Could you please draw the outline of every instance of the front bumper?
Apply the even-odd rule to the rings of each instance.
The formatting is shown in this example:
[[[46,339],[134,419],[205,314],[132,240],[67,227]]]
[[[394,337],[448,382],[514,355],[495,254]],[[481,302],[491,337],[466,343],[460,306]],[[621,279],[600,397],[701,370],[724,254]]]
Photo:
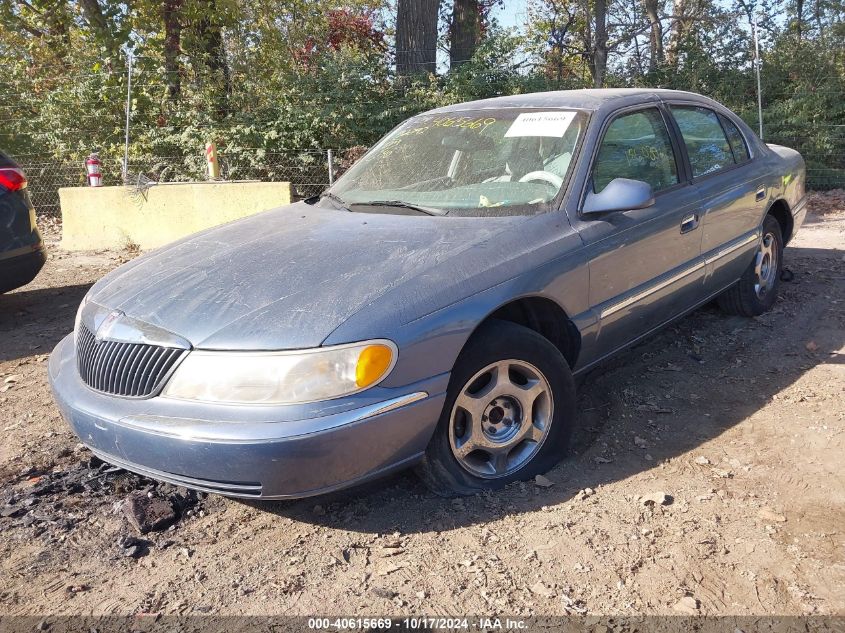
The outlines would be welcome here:
[[[89,389],[81,380],[77,371],[73,340],[70,335],[61,341],[51,356],[49,366],[50,381],[61,412],[82,442],[105,461],[153,478],[204,491],[245,498],[273,499],[311,496],[350,486],[411,464],[422,456],[439,418],[445,397],[448,373],[399,389],[382,389],[385,399],[317,417],[290,416],[290,408],[218,405],[172,401],[165,398],[136,400],[105,395]]]

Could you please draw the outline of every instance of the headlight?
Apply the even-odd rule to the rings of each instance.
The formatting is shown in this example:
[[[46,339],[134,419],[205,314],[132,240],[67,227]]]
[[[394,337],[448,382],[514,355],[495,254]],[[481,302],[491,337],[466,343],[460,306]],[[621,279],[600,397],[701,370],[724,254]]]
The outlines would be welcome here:
[[[307,350],[275,352],[230,352],[192,351],[178,367],[162,394],[167,397],[209,402],[251,404],[289,404],[313,402],[353,394],[375,385],[386,377],[396,363],[397,348],[391,341],[381,340]]]

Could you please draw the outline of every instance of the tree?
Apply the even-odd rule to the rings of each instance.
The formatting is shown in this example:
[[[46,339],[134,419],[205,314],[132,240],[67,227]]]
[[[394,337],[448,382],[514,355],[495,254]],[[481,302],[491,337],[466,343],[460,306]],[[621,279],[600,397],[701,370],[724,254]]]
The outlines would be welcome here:
[[[472,58],[481,41],[482,33],[482,7],[479,0],[454,0],[453,9],[450,24],[450,68],[455,69]]]
[[[609,40],[608,19],[608,0],[535,0],[529,7],[529,15],[539,19],[536,34],[543,38],[550,47],[551,60],[557,67],[556,75],[560,78],[563,74],[563,66],[585,62],[594,87],[599,88],[603,87],[606,78],[609,54],[620,42]]]
[[[436,68],[437,26],[440,0],[398,0],[396,27],[396,73],[401,77],[435,72]]]
[[[177,99],[181,90],[181,81],[178,57],[181,51],[181,17],[180,13],[183,5],[183,0],[163,0],[161,7],[161,17],[164,29],[163,54],[168,96],[171,101]]]
[[[79,0],[79,4],[88,27],[110,55],[116,55],[122,42],[119,41],[115,26],[112,21],[108,18],[98,0]]]
[[[653,73],[665,60],[663,44],[663,29],[660,17],[658,12],[659,8],[659,0],[643,0],[643,6],[650,25],[649,42],[649,70]]]
[[[595,88],[603,87],[607,70],[608,54],[607,9],[607,0],[594,0],[594,30],[595,34],[593,43],[591,48],[589,40],[585,40],[585,46],[590,52],[589,65]],[[584,1],[588,23],[589,25],[589,13],[588,2]]]

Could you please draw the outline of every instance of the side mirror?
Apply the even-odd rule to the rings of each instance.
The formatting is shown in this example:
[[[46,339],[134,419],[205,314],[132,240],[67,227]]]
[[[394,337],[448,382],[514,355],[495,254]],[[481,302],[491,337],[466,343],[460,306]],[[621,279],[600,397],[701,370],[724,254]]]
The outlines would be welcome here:
[[[585,214],[590,214],[639,209],[646,208],[654,204],[654,194],[650,185],[642,181],[624,178],[614,178],[599,194],[588,192],[582,211]]]

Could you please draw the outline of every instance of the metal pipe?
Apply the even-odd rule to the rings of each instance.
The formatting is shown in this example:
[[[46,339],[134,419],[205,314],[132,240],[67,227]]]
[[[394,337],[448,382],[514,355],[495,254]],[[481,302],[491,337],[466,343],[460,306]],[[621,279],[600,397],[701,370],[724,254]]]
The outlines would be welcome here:
[[[760,68],[759,45],[758,39],[757,14],[753,13],[753,32],[755,52],[755,66],[757,86],[758,115],[759,129],[759,134],[761,141],[763,138],[762,100]]]
[[[128,179],[128,163],[129,141],[130,127],[131,105],[131,86],[132,80],[133,58],[131,50],[128,54],[128,69],[127,92],[126,112],[125,135],[125,144],[122,171],[122,176],[125,184]]]

